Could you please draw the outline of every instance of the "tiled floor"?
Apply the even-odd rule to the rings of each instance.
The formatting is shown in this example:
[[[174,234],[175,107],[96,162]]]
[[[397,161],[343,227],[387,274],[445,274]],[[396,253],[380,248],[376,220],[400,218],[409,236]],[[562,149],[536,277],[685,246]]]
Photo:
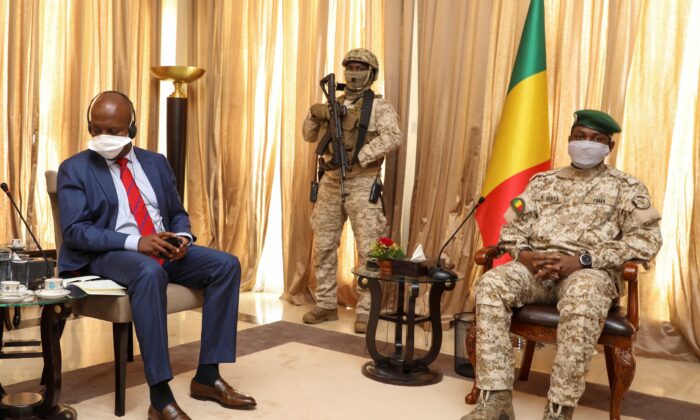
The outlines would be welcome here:
[[[637,371],[631,389],[640,392],[700,404],[700,364],[637,357]],[[63,362],[63,372],[113,361],[111,324],[87,318],[70,319],[62,340]],[[280,299],[277,294],[257,293],[243,293],[240,300],[240,311],[243,319],[251,322],[239,321],[239,330],[282,320],[301,324],[301,316],[313,306],[296,306]],[[188,311],[168,316],[170,346],[199,341],[201,313],[197,311]],[[4,386],[39,377],[41,372],[41,359],[0,360],[0,380]],[[318,328],[353,335],[354,310],[339,308],[340,321],[321,323]],[[587,378],[588,382],[606,385],[607,381],[604,358],[601,352],[595,356]],[[549,373],[555,348],[548,346],[537,351],[533,363],[533,370]],[[39,337],[39,326],[31,326],[4,334],[6,339],[35,338]],[[442,353],[453,354],[454,339],[453,330],[444,331]],[[377,334],[379,338],[390,342],[394,332],[387,323],[381,322]],[[430,338],[429,332],[418,329],[416,333],[416,347],[426,348]],[[23,314],[25,325],[32,325],[31,319],[38,316],[37,311],[25,310]],[[92,399],[89,405],[98,402]],[[534,401],[533,407],[541,402]]]

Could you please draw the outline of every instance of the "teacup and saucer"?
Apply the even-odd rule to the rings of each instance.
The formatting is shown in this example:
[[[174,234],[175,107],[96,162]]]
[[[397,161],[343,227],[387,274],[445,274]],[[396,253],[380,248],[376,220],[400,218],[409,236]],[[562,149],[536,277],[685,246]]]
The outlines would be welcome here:
[[[38,289],[35,293],[37,297],[47,299],[53,299],[69,295],[70,294],[70,290],[63,288],[63,279],[61,278],[53,277],[51,278],[47,278],[44,280],[43,289]]]
[[[0,302],[15,302],[20,301],[32,295],[31,291],[27,290],[26,286],[17,281],[8,280],[0,282]]]

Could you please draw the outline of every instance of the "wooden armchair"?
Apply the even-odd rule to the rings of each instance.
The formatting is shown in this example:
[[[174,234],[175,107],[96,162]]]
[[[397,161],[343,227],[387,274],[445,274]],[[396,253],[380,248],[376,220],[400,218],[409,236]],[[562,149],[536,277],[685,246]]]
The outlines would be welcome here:
[[[115,408],[114,412],[116,416],[125,416],[126,361],[133,361],[133,322],[129,298],[128,296],[90,296],[75,303],[72,310],[75,314],[107,321],[112,323],[115,361]],[[168,314],[202,307],[204,298],[204,291],[192,289],[170,282],[166,290]],[[62,240],[57,195],[57,171],[46,171],[47,190],[51,201],[57,252],[60,248]]]
[[[639,310],[637,274],[638,270],[638,262],[626,262],[623,268],[622,277],[628,284],[627,311],[616,305],[610,310],[598,343],[603,345],[611,394],[610,409],[610,419],[621,419],[621,402],[624,394],[629,388],[634,377],[636,364],[633,351],[633,345],[639,325]],[[559,314],[555,305],[526,304],[521,308],[513,308],[510,331],[526,339],[526,344],[522,359],[518,380],[524,381],[528,379],[536,343],[555,344]],[[476,264],[483,266],[485,271],[492,268],[494,258],[500,256],[502,251],[496,247],[488,247],[478,251],[475,257]],[[476,330],[474,324],[467,333],[466,346],[472,365],[476,367]],[[466,395],[465,400],[467,404],[475,404],[479,393],[475,380],[471,392]]]

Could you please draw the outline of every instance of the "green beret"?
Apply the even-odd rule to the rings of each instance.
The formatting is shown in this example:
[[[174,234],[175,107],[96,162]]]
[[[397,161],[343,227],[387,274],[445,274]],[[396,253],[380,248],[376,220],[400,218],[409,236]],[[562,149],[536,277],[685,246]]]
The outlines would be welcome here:
[[[610,136],[616,133],[621,133],[621,128],[617,122],[608,114],[597,110],[579,110],[574,113],[575,120],[573,125],[576,126],[578,125],[587,127]]]

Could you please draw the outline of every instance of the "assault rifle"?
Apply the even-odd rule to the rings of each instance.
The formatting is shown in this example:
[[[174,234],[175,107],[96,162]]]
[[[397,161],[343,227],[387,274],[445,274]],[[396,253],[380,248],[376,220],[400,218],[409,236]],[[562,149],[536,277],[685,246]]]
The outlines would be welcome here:
[[[342,202],[344,202],[347,195],[344,190],[344,181],[346,176],[346,172],[351,170],[351,163],[348,158],[347,152],[344,145],[343,133],[341,121],[341,117],[345,117],[347,113],[347,108],[343,105],[338,103],[336,99],[336,88],[342,85],[336,86],[334,73],[331,73],[320,80],[320,85],[323,92],[326,97],[330,112],[330,117],[329,126],[326,134],[317,147],[316,152],[319,157],[319,166],[322,171],[340,169],[340,190]],[[333,156],[331,162],[326,162],[321,159],[330,143],[332,143],[332,152]]]

